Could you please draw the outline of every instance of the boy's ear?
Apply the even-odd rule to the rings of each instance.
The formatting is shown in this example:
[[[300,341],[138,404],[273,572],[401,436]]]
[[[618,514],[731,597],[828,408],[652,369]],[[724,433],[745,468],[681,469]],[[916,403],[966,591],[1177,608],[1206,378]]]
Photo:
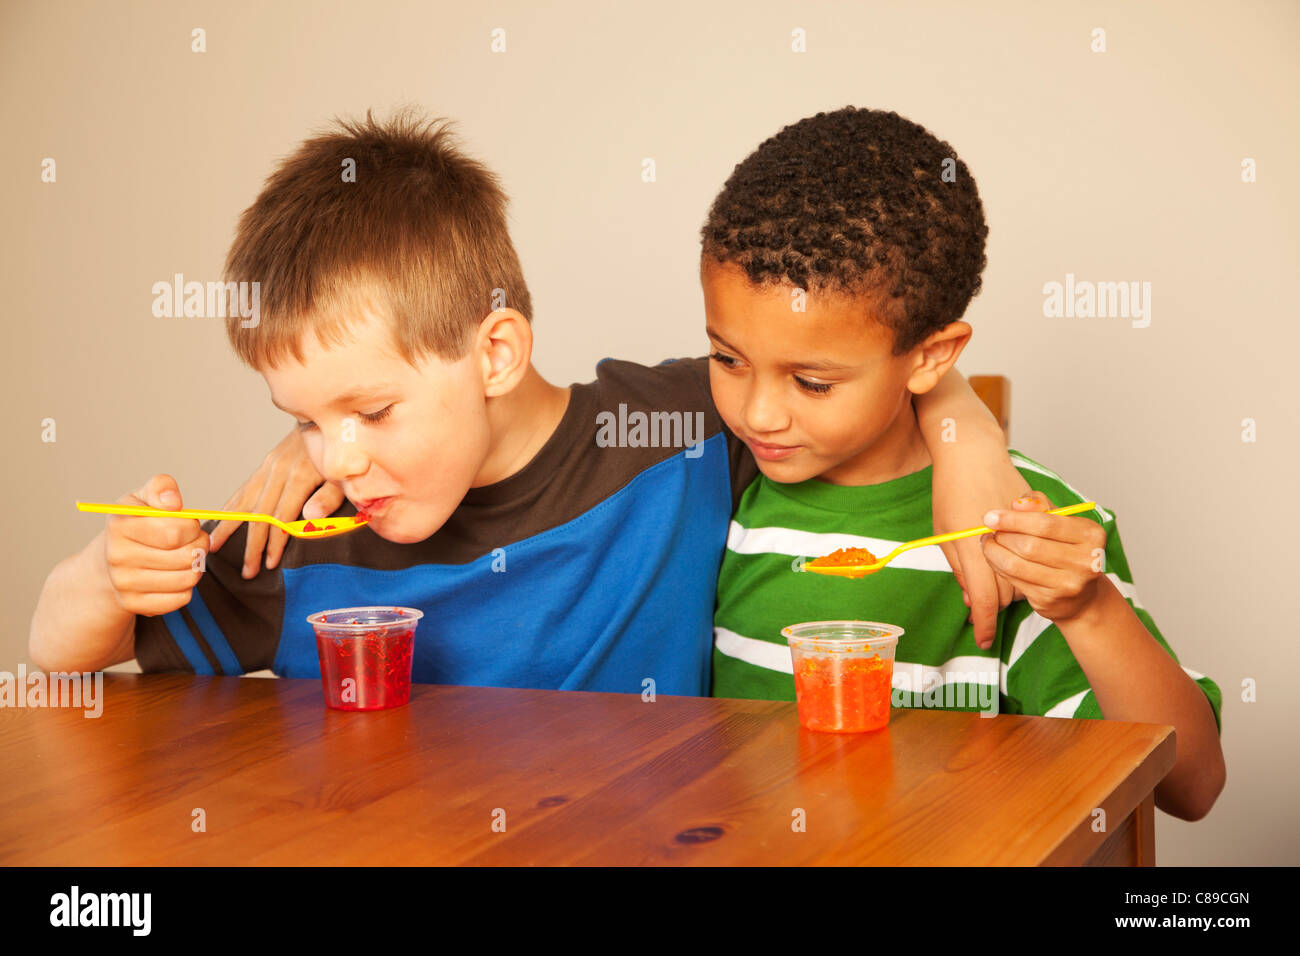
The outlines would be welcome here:
[[[532,336],[531,324],[522,314],[513,309],[505,308],[493,311],[482,322],[476,336],[475,353],[479,357],[485,396],[492,397],[510,393],[526,376],[531,360]]]
[[[965,321],[954,321],[940,331],[934,333],[914,349],[915,364],[906,386],[914,394],[920,395],[930,391],[956,362],[959,356],[969,342],[974,330]]]

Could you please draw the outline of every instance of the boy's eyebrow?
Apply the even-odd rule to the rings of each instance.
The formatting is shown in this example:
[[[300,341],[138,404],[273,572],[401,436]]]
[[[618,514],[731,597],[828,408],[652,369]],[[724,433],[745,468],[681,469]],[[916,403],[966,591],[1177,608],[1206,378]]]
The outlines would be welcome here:
[[[851,369],[852,366],[836,363],[825,360],[801,361],[783,363],[782,367],[787,370],[800,370],[798,369],[829,371],[841,371]],[[739,349],[729,343],[710,327],[706,326],[706,334],[728,349],[740,353]]]
[[[336,398],[331,404],[337,407],[349,405],[361,399],[370,398],[386,390],[385,386],[373,386],[354,389]],[[272,394],[271,399],[273,406],[292,415],[300,414],[279,404]]]

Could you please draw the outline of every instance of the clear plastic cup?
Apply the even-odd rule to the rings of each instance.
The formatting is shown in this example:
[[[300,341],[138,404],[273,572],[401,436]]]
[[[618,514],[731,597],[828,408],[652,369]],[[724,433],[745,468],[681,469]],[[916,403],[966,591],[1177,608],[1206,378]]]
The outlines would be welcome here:
[[[800,722],[807,730],[849,733],[877,730],[889,724],[892,676],[896,644],[904,629],[895,625],[861,621],[819,621],[792,625],[781,630],[791,649],[797,705]]]
[[[401,706],[409,702],[415,628],[423,613],[413,607],[369,606],[321,611],[306,617],[315,631],[325,702],[334,709],[367,711]]]

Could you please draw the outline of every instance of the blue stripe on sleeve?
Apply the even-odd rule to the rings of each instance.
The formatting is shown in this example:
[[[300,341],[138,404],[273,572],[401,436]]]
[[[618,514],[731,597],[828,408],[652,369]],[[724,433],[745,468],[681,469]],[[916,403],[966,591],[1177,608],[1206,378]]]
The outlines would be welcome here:
[[[214,673],[205,655],[199,647],[178,610],[162,615],[162,619],[176,645],[184,655],[196,674],[212,676]]]
[[[188,607],[202,635],[217,658],[225,675],[241,675],[244,669],[203,601],[197,587],[192,593],[192,598]]]

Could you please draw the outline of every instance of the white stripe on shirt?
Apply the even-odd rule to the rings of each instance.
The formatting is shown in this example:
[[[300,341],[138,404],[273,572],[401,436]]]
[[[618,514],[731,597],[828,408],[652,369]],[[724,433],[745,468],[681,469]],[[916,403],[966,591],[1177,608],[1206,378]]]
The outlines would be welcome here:
[[[1003,694],[1007,696],[1007,672],[1029,648],[1037,637],[1053,623],[1036,612],[1031,612],[1018,626],[1011,648],[1007,656],[1007,662],[1002,666],[1000,687]],[[1107,573],[1106,577],[1110,580],[1124,598],[1131,601],[1136,608],[1143,608],[1138,600],[1135,586],[1122,580],[1115,573]]]
[[[772,642],[748,638],[726,629],[714,626],[715,647],[723,654],[769,670],[793,674],[792,657],[788,646]]]
[[[892,684],[894,688],[917,693],[923,693],[946,683],[968,683],[995,686],[998,681],[997,661],[993,658],[967,655],[952,658],[937,667],[895,660]],[[793,674],[792,659],[788,645],[746,637],[724,628],[714,627],[715,647],[725,655],[769,670]]]
[[[1092,688],[1088,688],[1069,697],[1047,710],[1042,716],[1064,718],[1072,718],[1077,710],[1083,699]]]

